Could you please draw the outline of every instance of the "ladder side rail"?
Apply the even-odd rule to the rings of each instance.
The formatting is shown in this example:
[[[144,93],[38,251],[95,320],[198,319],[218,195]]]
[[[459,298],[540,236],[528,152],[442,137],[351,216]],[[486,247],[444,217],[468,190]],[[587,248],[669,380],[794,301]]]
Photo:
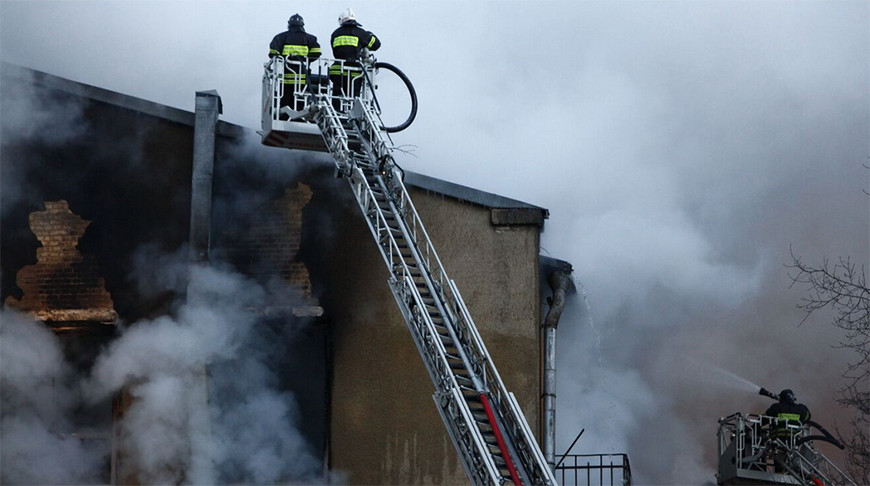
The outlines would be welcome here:
[[[428,267],[423,267],[423,263],[418,246],[409,233],[405,219],[394,202],[390,199],[389,206],[396,220],[403,237],[408,243],[413,258],[421,267],[421,274],[427,288],[434,298],[434,303],[437,310],[445,320],[445,326],[451,340],[456,343],[459,355],[465,367],[471,372],[472,370],[467,351],[461,344],[451,319],[445,310],[442,300],[438,297],[440,293],[432,279]],[[412,285],[408,289],[418,301],[418,305],[424,305],[420,292],[416,285]],[[475,387],[475,391],[483,391],[483,382],[472,372],[471,377]],[[381,176],[376,177],[383,190],[388,190],[387,184]],[[431,317],[425,312],[427,318],[431,323]]]
[[[366,179],[359,168],[355,167],[349,180],[354,188],[355,197],[377,241],[381,243],[379,247],[389,271],[399,278],[410,275],[410,271],[391,232],[381,209],[377,204],[376,199]],[[399,226],[416,260],[421,263],[425,263],[419,254],[419,248],[416,242],[408,232],[402,212],[390,200],[389,204]],[[373,145],[366,136],[361,137],[367,153],[370,157],[378,157],[378,151],[382,151],[389,156],[389,147],[376,135],[380,134],[380,130],[369,131],[380,143]],[[398,181],[402,188],[404,197],[412,211],[418,226],[426,237],[425,241],[436,258],[432,245],[403,185]],[[460,344],[457,348],[466,366],[471,371],[464,348],[455,334],[454,326],[446,326],[453,340]],[[431,270],[427,267],[421,272],[433,296],[441,294],[431,281]],[[446,318],[450,317],[437,297],[435,303],[440,313]],[[368,128],[372,126],[370,113],[359,102],[356,106],[363,107],[362,112],[366,114]],[[324,107],[326,113],[333,112],[331,104]],[[412,292],[419,296],[419,290],[412,285]],[[385,239],[388,243],[389,252],[382,246]],[[344,142],[340,148],[346,148],[346,133],[344,133]],[[382,190],[389,190],[386,184],[382,183]],[[378,181],[384,181],[379,176]],[[473,372],[472,379],[476,379]]]
[[[451,279],[448,288],[457,304],[456,312],[461,316],[460,323],[467,327],[470,337],[472,359],[482,364],[487,385],[493,402],[495,402],[503,420],[509,426],[508,430],[515,443],[514,444],[521,461],[528,470],[530,475],[534,474],[533,483],[538,484],[555,484],[555,478],[541,451],[539,446],[530,429],[520,407],[513,396],[506,388],[479,333],[455,283]]]
[[[481,364],[488,383],[501,417],[508,422],[512,443],[519,440],[521,444],[512,444],[529,473],[536,470],[535,478],[545,482],[555,483],[554,478],[545,460],[538,462],[543,456],[537,443],[531,435],[527,433],[528,427],[523,427],[525,419],[510,401],[506,389],[476,328],[454,282],[448,278],[438,255],[405,187],[400,178],[393,176],[393,182],[400,199],[400,205],[411,221],[411,226],[414,231],[410,236],[415,242],[430,273],[443,290],[445,281],[450,291],[441,293],[447,302],[452,322],[459,324],[455,332],[465,339],[455,340],[466,352],[472,356],[471,361],[474,365]],[[372,115],[365,105],[356,103],[353,118],[357,123],[372,154],[379,160],[390,158],[389,147],[381,135],[381,131],[375,123]]]
[[[422,352],[433,382],[439,391],[446,392],[460,387],[454,375],[450,370],[446,348],[440,338],[429,315],[422,311],[424,304],[419,292],[413,291],[416,287],[411,276],[407,275],[401,280],[394,279],[390,284],[397,301],[406,318],[406,322],[414,326],[411,331]]]
[[[393,200],[389,200],[389,207],[395,218],[400,231],[408,244],[412,257],[421,267],[421,276],[424,280],[427,289],[433,297],[435,307],[445,321],[445,327],[451,340],[456,343],[459,356],[465,367],[468,370],[476,391],[480,392],[484,390],[484,385],[481,379],[473,372],[472,363],[469,359],[467,349],[457,334],[456,327],[453,323],[455,319],[448,314],[440,296],[440,290],[433,281],[428,267],[423,260],[416,242],[412,238],[403,215]],[[419,305],[423,304],[419,289],[415,285],[408,288],[419,300]],[[381,175],[376,177],[383,191],[389,191],[388,186]],[[371,148],[363,138],[363,143],[367,149]]]
[[[522,457],[527,464],[534,465],[530,473],[536,473],[533,478],[534,484],[546,484],[555,485],[556,483],[554,472],[549,466],[541,450],[536,441],[529,425],[513,393],[509,391],[507,397],[511,404],[510,409],[516,422],[516,427],[518,427],[518,435],[525,438],[520,444],[525,446],[525,448],[518,448],[517,453],[527,457]]]
[[[444,302],[444,286],[447,276],[443,266],[407,191],[398,174],[391,174],[390,183],[385,182],[383,177],[379,176],[384,191],[390,193],[394,200],[389,201],[397,220],[401,222],[400,227],[418,262],[425,269],[423,273],[430,291],[435,298],[435,305],[447,322],[455,323],[457,318],[450,302]],[[374,118],[366,105],[356,102],[351,117],[361,133],[361,140],[373,164],[386,164],[393,161],[390,148],[382,137],[382,132],[374,122]],[[457,348],[479,391],[483,391],[484,387],[475,370],[482,368],[473,360],[468,359],[468,340],[464,335],[464,327],[458,328],[454,325],[446,325],[451,337],[457,344]]]
[[[446,360],[447,353],[438,335],[430,316],[422,310],[426,308],[418,289],[414,284],[407,263],[401,255],[397,244],[372,191],[360,168],[355,166],[350,177],[355,196],[372,232],[379,244],[379,248],[394,279],[402,278],[404,283],[401,289],[392,284],[394,295],[406,320],[433,382],[442,393],[452,390],[457,393],[460,388]],[[483,463],[488,471],[497,474],[490,479],[498,484],[498,476],[493,459],[475,423],[465,409],[467,405],[458,408],[464,412],[457,416],[462,419],[458,421],[456,413],[451,414],[454,418],[444,423],[450,429],[454,429],[456,438],[466,434],[471,434],[472,442],[459,440],[456,444],[468,466],[474,470],[477,478],[481,473],[474,466]],[[417,311],[415,314],[408,308],[407,297],[412,299]],[[403,226],[403,220],[397,217],[396,222],[403,234],[408,235]],[[398,210],[391,201],[390,206],[392,213],[397,216]],[[424,327],[412,325],[422,319]],[[428,281],[426,272],[422,271],[421,276]],[[382,178],[376,178],[385,189]],[[430,349],[434,342],[436,349]],[[461,346],[456,348],[462,354]],[[463,355],[463,362],[467,362]]]
[[[392,175],[390,184],[399,207],[404,215],[412,237],[418,247],[431,276],[443,289],[447,280],[446,271],[431,242],[430,238],[401,178]],[[360,104],[355,106],[354,117],[359,123],[363,138],[370,141],[376,161],[392,161],[391,149],[367,105]]]
[[[805,457],[795,450],[790,450],[787,456],[786,462],[790,467],[785,468],[791,473],[791,475],[803,483],[810,485],[814,484],[814,477],[820,480],[827,486],[832,486],[836,485],[825,475],[820,471]]]
[[[500,485],[502,483],[497,479],[488,482],[487,480],[493,473],[497,475],[497,471],[486,471],[482,474],[478,465],[480,461],[474,461],[475,457],[467,456],[461,452],[468,447],[469,439],[468,433],[470,429],[466,428],[464,434],[460,431],[448,426],[446,428],[455,448],[459,453],[460,459],[467,476],[475,486],[481,485],[492,484]],[[448,425],[453,419],[447,415],[449,411],[453,417],[462,407],[456,406],[456,398],[454,398],[452,393],[445,396],[440,396],[437,393],[433,395],[433,400],[443,422]]]
[[[396,262],[402,268],[402,274],[410,274],[396,242],[390,233],[381,209],[376,205],[376,199],[360,169],[357,167],[352,169],[352,176],[348,178],[354,189],[354,193],[360,207],[377,239],[383,227],[385,235],[389,242],[390,251],[386,252],[381,248],[382,253],[388,266],[388,271],[395,272]],[[337,161],[345,161],[352,158],[347,143],[347,133],[338,121],[338,117],[332,106],[324,97],[320,97],[317,120],[331,153]],[[367,155],[371,158],[378,158],[378,152],[383,152],[387,157],[391,157],[388,146],[377,136],[380,130],[369,130],[369,134],[374,135],[376,141],[381,143],[372,144],[366,136],[361,137]],[[357,111],[365,114],[366,123],[356,123],[360,125],[373,127],[370,115],[364,104],[356,103]],[[408,234],[403,224],[399,225],[412,248],[416,243]],[[398,222],[404,223],[401,212],[390,202]],[[373,224],[370,219],[373,213],[377,219],[377,224]],[[431,270],[423,273],[425,278],[430,278]],[[390,190],[385,183],[383,190]]]
[[[445,327],[452,341],[456,344],[457,350],[464,365],[468,370],[476,391],[483,392],[482,381],[472,372],[466,353],[467,345],[462,344],[456,335],[455,326],[450,325],[451,317],[445,310],[440,293],[440,288],[436,288],[431,278],[431,270],[427,266],[416,240],[419,239],[419,233],[410,234],[405,217],[409,214],[416,215],[406,191],[402,189],[400,201],[407,201],[402,212],[392,198],[388,198],[388,205],[405,240],[408,244],[411,256],[421,266],[421,274],[426,286],[433,298],[435,308],[445,321]],[[366,152],[372,159],[382,160],[386,157],[391,157],[387,144],[378,137],[380,130],[372,130],[371,116],[366,109],[358,111],[352,118],[356,123],[363,134],[360,138]],[[463,430],[474,429],[478,450],[461,452],[462,457],[472,454],[468,459],[468,467],[473,468],[475,463],[482,461],[492,461],[492,455],[482,438],[481,433],[474,421],[467,421],[456,429],[459,434]],[[408,284],[407,291],[415,300],[419,312],[424,315],[431,328],[432,334],[437,335],[428,313],[422,311],[425,307],[417,285]],[[375,179],[386,194],[393,194],[383,176],[378,175]],[[429,368],[433,379],[438,388],[438,375],[433,368]],[[417,341],[426,362],[428,353],[422,343]],[[465,416],[470,417],[467,409],[469,405],[465,404],[461,408]],[[360,121],[359,112],[366,113],[367,120]],[[417,229],[425,230],[417,216]],[[451,381],[455,383],[455,378],[451,369],[450,373]],[[427,247],[433,249],[431,243],[426,239]],[[457,427],[447,422],[448,429]],[[396,294],[401,306],[403,302],[400,296]],[[446,364],[446,351],[442,348],[441,352],[445,353],[444,359]],[[462,447],[461,441],[455,445]],[[407,319],[408,313],[403,312]],[[361,108],[358,102],[356,108]]]
[[[826,486],[857,486],[854,481],[834,464],[823,454],[819,451],[813,448],[808,448],[802,451],[798,449],[794,449],[791,459],[799,465],[799,468],[804,475],[819,477]]]
[[[444,289],[444,283],[452,283],[446,276],[444,269],[427,233],[401,179],[393,174],[391,183],[397,190],[402,211],[390,202],[397,216],[409,216],[412,223],[413,234],[406,234],[407,240],[415,250],[419,263],[426,265],[428,272],[423,272],[440,284],[437,289],[433,284],[431,289],[433,296],[439,296],[443,299],[446,294],[440,290]],[[389,147],[383,139],[378,125],[374,123],[373,117],[366,105],[356,99],[354,109],[354,113],[351,118],[357,126],[369,157],[375,159],[370,162],[377,163],[386,167],[392,158]],[[516,441],[518,432],[523,444],[523,454],[524,468],[538,473],[533,475],[537,478],[542,474],[550,476],[550,483],[555,483],[552,479],[552,473],[547,465],[541,466],[534,464],[537,456],[543,457],[539,450],[537,454],[533,453],[538,444],[533,439],[531,448],[527,442],[531,436],[527,435],[521,423],[517,423],[517,416],[523,413],[514,411],[510,414],[511,418],[512,443]],[[472,330],[472,336],[477,335],[476,339],[470,339],[456,340],[458,350],[468,349],[473,341],[479,341],[472,348],[478,348],[476,354],[480,354],[483,358],[488,357],[488,353],[482,343],[464,304],[460,297],[449,304],[448,312],[441,311],[446,320],[452,316],[450,320],[457,321],[456,316],[462,313],[466,323],[459,328]],[[502,417],[508,416],[504,411],[506,391],[497,373],[489,373],[496,378],[496,384],[498,409]],[[486,369],[495,370],[490,360],[485,360]],[[454,285],[452,294],[459,295]],[[401,217],[396,220],[405,223],[405,218]],[[451,308],[457,308],[462,312],[458,313]],[[529,449],[533,458],[529,458]],[[365,204],[360,207],[365,211]],[[545,476],[543,483],[548,482]],[[514,406],[508,402],[508,407]],[[361,203],[363,199],[357,198]],[[438,303],[440,299],[434,299]],[[448,330],[453,326],[447,326]],[[476,375],[471,373],[472,378]]]
[[[333,108],[323,96],[318,104],[318,113],[317,120],[329,148],[338,165],[344,165],[340,170],[346,170],[349,165],[351,174],[347,179],[352,188],[356,200],[374,237],[378,243],[378,247],[390,273],[400,276],[410,275],[410,271],[401,255],[399,246],[392,234],[383,212],[377,204],[377,200],[360,168],[351,164],[353,158],[347,144],[347,133],[341,125]]]
[[[487,445],[483,439],[479,429],[476,426],[467,428],[462,436],[466,441],[470,440],[474,442],[473,446],[487,452],[476,456],[469,456],[468,460],[473,462],[475,458],[484,462],[484,467],[488,476],[482,479],[481,474],[474,476],[468,476],[479,480],[476,484],[502,485],[505,481],[496,467],[491,454]],[[461,415],[464,422],[474,424],[474,419],[471,415],[464,397],[458,389],[454,389],[447,398],[448,404],[443,409],[449,412]],[[471,444],[466,444],[466,447],[470,449]],[[443,407],[438,407],[440,411]]]
[[[336,168],[343,173],[349,173],[349,167],[351,166],[352,156],[347,142],[348,138],[346,132],[339,119],[338,115],[333,108],[328,96],[318,95],[316,104],[314,119],[321,131],[321,133],[327,148],[332,155],[336,164]]]
[[[378,248],[390,273],[400,279],[411,274],[409,267],[401,254],[401,250],[392,232],[383,212],[377,204],[377,200],[361,169],[355,166],[352,170],[352,175],[348,178],[358,204],[377,243]]]
[[[465,407],[455,402],[461,395],[462,387],[458,384],[447,360],[447,351],[428,313],[424,312],[424,304],[412,278],[408,274],[401,283],[393,279],[390,284],[394,295],[408,325],[436,389],[433,398],[456,448],[459,452],[468,477],[477,479],[474,484],[498,484],[500,475],[479,429]],[[446,398],[449,403],[439,401],[438,397]]]
[[[477,479],[476,484],[500,484],[498,472],[478,428],[463,406],[455,406],[452,413],[440,412],[461,457],[467,473],[471,471],[470,477]],[[357,179],[358,183],[351,181],[355,196],[368,224],[378,243],[379,250],[387,264],[388,270],[394,275],[403,275],[404,279],[412,279],[406,263],[399,255],[398,247],[367,183],[358,166],[354,167],[351,179]],[[414,340],[418,347],[430,376],[437,388],[444,389],[445,369],[450,369],[446,362],[446,352],[440,340],[433,337],[434,326],[429,316],[421,311],[424,307],[416,286],[406,284],[406,289],[413,289],[412,295],[418,310],[418,314],[423,314],[429,332],[423,334],[411,324],[416,320],[404,309],[406,300],[394,289],[394,295],[399,303]],[[453,386],[447,386],[447,391],[451,391],[455,396],[459,387],[452,372],[446,374]],[[384,248],[381,227],[386,229],[386,237],[389,242],[388,248]],[[427,342],[430,346],[434,341],[441,349],[434,353],[427,346]],[[400,262],[398,267],[402,270],[397,271],[395,262]],[[433,362],[433,354],[440,359]],[[376,221],[372,222],[372,213]],[[369,206],[374,201],[374,207]]]

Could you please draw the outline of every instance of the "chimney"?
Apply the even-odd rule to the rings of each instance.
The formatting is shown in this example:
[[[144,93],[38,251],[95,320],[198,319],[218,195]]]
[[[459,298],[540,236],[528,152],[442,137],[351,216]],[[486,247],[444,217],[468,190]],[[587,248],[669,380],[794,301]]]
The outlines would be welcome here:
[[[190,256],[191,262],[208,263],[209,258],[211,227],[211,212],[215,147],[215,134],[218,116],[222,111],[222,105],[220,95],[214,90],[196,92],[193,160],[192,177],[190,227]]]

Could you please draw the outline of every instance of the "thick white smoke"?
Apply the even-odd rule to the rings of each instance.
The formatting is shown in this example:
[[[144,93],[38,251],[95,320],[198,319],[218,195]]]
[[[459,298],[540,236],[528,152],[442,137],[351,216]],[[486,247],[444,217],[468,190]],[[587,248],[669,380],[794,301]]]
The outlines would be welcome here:
[[[72,435],[74,431],[71,416],[77,404],[74,372],[65,360],[57,337],[42,324],[14,311],[3,311],[0,315],[0,402],[0,480],[3,484],[80,484],[99,480],[100,453]]]
[[[189,266],[167,257],[160,268],[150,268],[149,276],[166,284],[165,289],[186,285],[187,297],[177,303],[171,314],[129,325],[98,358],[89,377],[76,381],[64,361],[57,338],[42,325],[8,312],[3,315],[3,437],[3,483],[79,483],[90,479],[102,465],[100,456],[91,455],[78,441],[57,434],[65,429],[77,403],[95,403],[124,391],[125,410],[118,425],[121,460],[133,465],[138,480],[148,484],[209,484],[232,483],[265,484],[292,481],[317,482],[322,473],[320,462],[297,428],[300,419],[293,394],[281,388],[280,371],[270,365],[299,328],[272,329],[253,311],[269,302],[291,302],[297,298],[284,289],[280,296],[237,274],[212,267]]]

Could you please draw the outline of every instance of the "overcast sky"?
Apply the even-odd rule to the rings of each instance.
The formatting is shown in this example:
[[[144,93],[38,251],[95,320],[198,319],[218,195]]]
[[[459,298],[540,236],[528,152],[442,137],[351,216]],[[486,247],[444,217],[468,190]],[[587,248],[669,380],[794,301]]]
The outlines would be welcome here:
[[[369,2],[353,6],[361,23],[384,42],[377,58],[401,67],[415,83],[421,107],[413,127],[393,137],[397,144],[416,145],[415,156],[398,156],[404,168],[544,206],[551,211],[542,239],[543,253],[571,262],[586,294],[574,300],[560,327],[557,453],[563,452],[580,428],[588,430],[575,452],[629,452],[637,484],[681,484],[713,481],[716,419],[736,411],[757,412],[769,402],[718,370],[726,370],[773,390],[792,387],[822,425],[846,425],[848,416],[831,399],[849,355],[831,348],[842,337],[820,318],[798,327],[801,289],[788,287],[789,247],[812,264],[843,255],[868,264],[868,155],[870,151],[870,2],[674,1],[673,2]],[[1,1],[0,10],[0,56],[3,60],[78,81],[192,111],[195,91],[215,89],[222,95],[224,120],[254,128],[259,125],[260,80],[269,42],[293,13],[300,13],[329,56],[328,38],[345,3],[237,1]]]

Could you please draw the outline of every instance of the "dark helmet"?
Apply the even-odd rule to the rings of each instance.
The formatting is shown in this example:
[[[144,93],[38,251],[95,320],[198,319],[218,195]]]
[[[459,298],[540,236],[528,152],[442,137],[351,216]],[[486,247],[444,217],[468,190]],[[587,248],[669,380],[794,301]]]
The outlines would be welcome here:
[[[304,25],[304,21],[302,17],[298,13],[291,16],[288,21],[288,27],[303,27]]]
[[[786,390],[781,391],[779,395],[779,401],[791,404],[796,404],[796,398],[793,392],[789,389],[784,389]]]

